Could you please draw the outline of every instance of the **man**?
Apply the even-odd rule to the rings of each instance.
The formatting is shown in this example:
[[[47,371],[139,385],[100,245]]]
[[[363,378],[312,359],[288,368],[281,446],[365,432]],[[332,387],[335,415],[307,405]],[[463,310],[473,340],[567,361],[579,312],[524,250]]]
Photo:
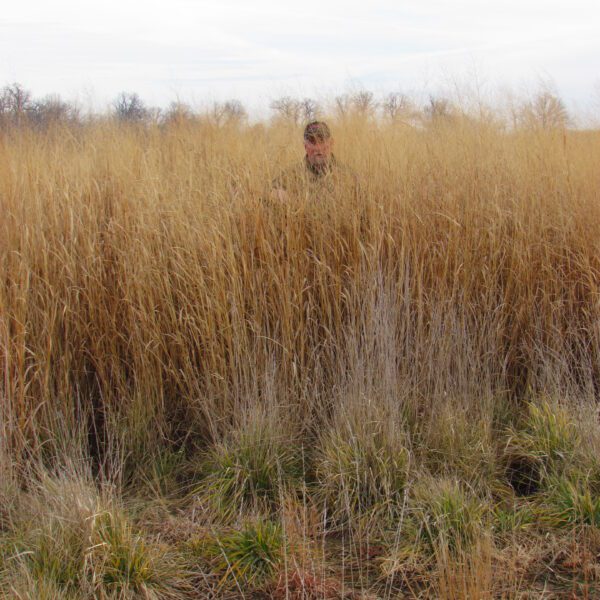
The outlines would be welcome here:
[[[272,189],[271,196],[275,199],[282,201],[286,200],[289,194],[304,189],[312,196],[325,192],[330,193],[334,191],[343,173],[350,174],[349,170],[338,162],[333,152],[334,141],[328,126],[324,121],[313,121],[306,125],[303,136],[305,153],[304,160],[299,164],[281,173],[272,183]]]
[[[327,123],[314,120],[306,125],[303,136],[305,155],[301,161],[284,171],[271,182],[270,200],[264,204],[269,207],[270,224],[282,229],[277,242],[281,244],[279,252],[282,258],[286,260],[293,254],[303,253],[316,260],[309,260],[305,275],[310,282],[319,269],[327,269],[329,277],[333,272],[329,266],[329,261],[338,266],[345,265],[346,270],[356,265],[360,257],[360,239],[368,240],[368,223],[364,189],[356,173],[338,161],[333,153],[334,141]],[[273,252],[273,245],[268,252]]]

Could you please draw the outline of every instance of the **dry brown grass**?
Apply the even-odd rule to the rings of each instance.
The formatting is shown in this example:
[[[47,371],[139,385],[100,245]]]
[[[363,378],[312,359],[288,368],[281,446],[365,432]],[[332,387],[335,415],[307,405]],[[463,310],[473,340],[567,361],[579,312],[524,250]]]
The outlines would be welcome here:
[[[313,544],[330,566],[330,534],[341,522],[356,519],[343,553],[348,558],[333,568],[343,585],[389,596],[433,589],[446,598],[492,596],[493,540],[480,554],[481,579],[470,563],[427,562],[426,587],[412,587],[378,566],[360,568],[359,579],[350,574],[364,537],[397,558],[414,482],[431,477],[456,477],[491,507],[510,488],[502,478],[502,455],[507,435],[526,429],[528,406],[543,397],[567,408],[591,452],[578,464],[592,483],[593,455],[600,439],[595,402],[600,382],[599,278],[600,274],[600,133],[571,131],[506,131],[497,125],[465,119],[421,129],[351,120],[333,124],[339,158],[354,169],[360,186],[350,177],[334,193],[316,198],[300,194],[279,205],[269,199],[269,183],[279,170],[301,158],[300,131],[282,126],[216,126],[207,121],[161,129],[98,125],[76,131],[16,132],[0,136],[0,434],[0,538],[13,539],[18,526],[18,498],[46,473],[54,476],[74,460],[89,464],[96,481],[111,482],[118,495],[145,495],[149,480],[169,510],[195,510],[193,518],[218,528],[219,515],[195,493],[206,474],[197,468],[215,448],[224,448],[252,415],[268,415],[272,448],[287,446],[300,457],[304,482],[295,501],[322,514]],[[370,472],[396,464],[371,440],[372,458],[348,459],[356,477],[343,467],[342,487],[370,494],[340,502],[333,519],[315,486],[322,474],[313,454],[327,430],[330,444],[385,434],[385,453],[401,446],[405,490],[372,487]],[[204,562],[187,566],[190,580],[211,590]],[[0,578],[14,578],[8,541],[0,555]],[[368,506],[387,518],[374,524],[358,507]],[[30,589],[28,575],[11,589]],[[327,447],[328,456],[340,457],[345,449]],[[327,470],[334,490],[335,465],[331,460]],[[331,572],[309,575],[329,583]],[[519,580],[514,585],[514,596],[529,583]],[[395,473],[380,472],[381,481],[389,482]]]

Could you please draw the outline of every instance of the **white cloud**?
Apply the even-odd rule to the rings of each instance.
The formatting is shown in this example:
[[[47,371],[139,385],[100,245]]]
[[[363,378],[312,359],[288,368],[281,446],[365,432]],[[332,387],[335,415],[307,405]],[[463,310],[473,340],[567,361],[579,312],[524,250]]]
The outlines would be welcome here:
[[[58,92],[65,94],[92,87],[101,98],[107,99],[122,89],[135,89],[154,102],[164,103],[177,94],[187,97],[238,95],[250,102],[284,90],[337,90],[350,80],[377,87],[415,87],[449,73],[477,62],[492,81],[516,82],[545,73],[552,75],[566,98],[582,99],[598,76],[596,64],[600,43],[594,27],[600,12],[595,0],[572,0],[569,4],[552,0],[505,0],[501,1],[461,0],[425,0],[403,3],[382,0],[366,3],[362,0],[245,1],[167,0],[107,0],[100,2],[23,0],[4,7],[0,19],[0,83],[18,79],[38,93]]]

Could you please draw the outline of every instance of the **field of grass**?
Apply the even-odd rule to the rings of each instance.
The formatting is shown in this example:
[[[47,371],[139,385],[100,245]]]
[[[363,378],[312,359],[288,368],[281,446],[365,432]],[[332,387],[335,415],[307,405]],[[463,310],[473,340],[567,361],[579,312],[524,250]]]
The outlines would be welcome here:
[[[338,157],[355,172],[332,193],[297,192],[282,203],[269,198],[269,183],[278,172],[302,158],[301,130],[285,123],[216,125],[206,119],[160,127],[104,123],[77,128],[0,132],[0,597],[39,600],[94,598],[357,598],[595,598],[600,590],[600,132],[538,129],[508,130],[492,121],[455,117],[418,128],[354,117],[331,121]]]

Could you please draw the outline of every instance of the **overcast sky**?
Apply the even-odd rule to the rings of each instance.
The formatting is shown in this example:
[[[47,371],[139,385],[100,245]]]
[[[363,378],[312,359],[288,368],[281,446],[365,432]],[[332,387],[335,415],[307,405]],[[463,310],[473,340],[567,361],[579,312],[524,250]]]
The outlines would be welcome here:
[[[518,90],[550,77],[570,105],[586,105],[600,79],[600,2],[596,0],[409,0],[363,0],[217,0],[107,0],[91,2],[84,0],[4,0],[0,16],[0,85],[18,80],[37,95],[55,93],[84,102],[106,103],[121,90],[138,92],[149,104],[165,105],[176,97],[195,104],[235,96],[251,107],[268,106],[269,99],[283,94],[329,96],[348,89],[367,88],[379,93],[392,90],[434,91],[453,82],[479,84],[486,90],[508,85]]]

